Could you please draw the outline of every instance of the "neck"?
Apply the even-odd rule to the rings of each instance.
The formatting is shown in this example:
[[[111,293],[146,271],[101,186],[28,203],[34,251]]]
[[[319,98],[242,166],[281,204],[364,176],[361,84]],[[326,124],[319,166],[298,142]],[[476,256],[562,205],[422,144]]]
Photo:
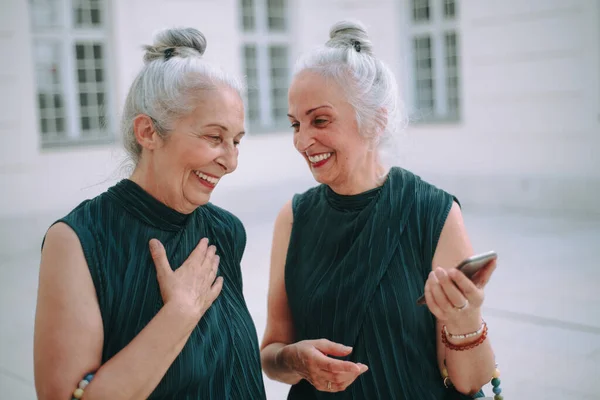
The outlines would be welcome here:
[[[150,165],[141,158],[135,168],[129,179],[134,182],[150,195],[170,208],[184,214],[188,214],[194,211],[198,207],[191,204],[182,204],[182,202],[176,200],[176,196],[170,196],[172,189],[158,178],[158,175]]]
[[[361,168],[356,168],[343,180],[330,184],[330,188],[336,193],[342,195],[353,195],[365,192],[373,189],[382,185],[384,181],[385,169],[380,163],[374,163],[369,164],[371,167]]]

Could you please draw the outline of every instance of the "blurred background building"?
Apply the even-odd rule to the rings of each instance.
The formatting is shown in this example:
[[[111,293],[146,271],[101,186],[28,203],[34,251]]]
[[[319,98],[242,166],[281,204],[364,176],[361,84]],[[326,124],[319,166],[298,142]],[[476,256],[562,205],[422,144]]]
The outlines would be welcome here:
[[[553,261],[555,275],[542,286],[522,286],[535,292],[510,299],[500,290],[491,296],[498,318],[524,309],[540,319],[538,327],[551,320],[567,324],[566,331],[590,334],[580,341],[593,348],[582,356],[591,368],[600,362],[600,314],[589,306],[600,299],[594,287],[600,277],[590,251],[600,243],[600,85],[600,0],[45,0],[0,0],[0,253],[1,325],[0,348],[0,398],[32,398],[31,335],[40,240],[47,225],[83,200],[94,196],[127,175],[126,162],[120,143],[119,114],[130,83],[142,65],[142,44],[151,44],[154,32],[170,26],[193,26],[203,31],[209,43],[204,57],[247,79],[246,111],[248,134],[241,147],[239,170],[222,181],[215,198],[241,214],[258,239],[246,257],[246,264],[257,263],[266,275],[270,229],[276,211],[292,193],[313,183],[307,167],[294,150],[287,115],[287,92],[294,60],[303,52],[327,41],[330,25],[344,18],[357,19],[366,24],[377,54],[395,71],[410,122],[398,163],[457,195],[468,210],[483,210],[479,216],[468,217],[483,239],[474,242],[502,248],[503,241],[513,254],[514,272],[533,281],[542,282]],[[247,285],[260,334],[264,324],[265,274],[258,284],[250,279]],[[528,265],[519,257],[529,250],[546,251],[564,249],[561,255],[543,262],[529,254]],[[573,284],[559,303],[552,290],[564,280]],[[585,388],[559,398],[599,398]],[[580,265],[579,278],[571,281],[560,270]],[[537,300],[552,295],[555,307]],[[529,317],[514,317],[511,323],[520,324]],[[513,277],[506,275],[505,288],[514,284]]]
[[[247,79],[247,120],[249,134],[243,148],[240,168],[225,184],[232,187],[267,184],[277,181],[308,177],[308,171],[293,150],[287,118],[287,88],[293,63],[299,54],[327,41],[330,24],[344,18],[360,19],[368,28],[377,54],[395,71],[413,125],[406,131],[406,145],[399,163],[450,189],[470,203],[539,210],[600,212],[596,199],[600,194],[600,157],[596,156],[600,143],[600,3],[596,0],[506,0],[502,1],[450,0],[112,0],[2,0],[0,48],[3,56],[0,71],[0,129],[3,139],[0,151],[0,186],[6,194],[1,197],[0,214],[31,213],[73,206],[73,201],[102,191],[123,160],[119,144],[118,116],[130,83],[142,64],[142,44],[150,44],[157,29],[173,26],[194,26],[208,37],[206,58]]]

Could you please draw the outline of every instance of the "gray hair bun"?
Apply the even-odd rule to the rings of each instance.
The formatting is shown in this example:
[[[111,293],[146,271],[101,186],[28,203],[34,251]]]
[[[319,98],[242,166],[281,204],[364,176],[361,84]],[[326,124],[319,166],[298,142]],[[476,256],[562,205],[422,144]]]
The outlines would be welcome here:
[[[155,37],[153,46],[144,46],[145,52],[143,62],[148,63],[158,59],[162,59],[166,61],[175,56],[184,57],[199,57],[203,55],[206,49],[207,43],[205,36],[198,30],[194,28],[171,28],[159,32]]]
[[[333,25],[330,30],[330,39],[325,45],[329,47],[340,48],[353,48],[356,52],[372,55],[372,43],[369,38],[365,26],[359,22],[351,21],[342,21]]]

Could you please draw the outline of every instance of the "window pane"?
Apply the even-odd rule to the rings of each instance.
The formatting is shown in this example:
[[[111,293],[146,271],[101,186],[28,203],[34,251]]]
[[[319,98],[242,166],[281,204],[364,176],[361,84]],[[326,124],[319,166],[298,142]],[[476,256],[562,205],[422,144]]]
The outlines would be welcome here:
[[[269,46],[270,73],[271,83],[272,109],[272,116],[274,120],[286,120],[288,109],[287,95],[289,70],[288,65],[288,50],[286,46]]]
[[[419,112],[432,112],[435,106],[434,95],[434,87],[433,70],[432,57],[431,38],[428,36],[422,36],[413,38],[413,47],[415,63],[415,90],[416,106]]]
[[[241,0],[241,12],[242,26],[244,31],[251,31],[255,30],[255,17],[254,0]]]
[[[459,114],[459,82],[458,59],[458,52],[457,35],[455,32],[445,33],[445,58],[447,75],[446,76],[447,99],[449,116],[457,117]]]
[[[250,122],[258,122],[260,119],[259,109],[260,111],[259,90],[257,60],[257,50],[255,45],[246,45],[244,48],[244,62],[246,79],[247,89],[247,116]]]
[[[267,0],[268,12],[268,26],[270,31],[286,31],[286,20],[285,16],[286,12],[286,7],[285,0]]]
[[[443,0],[444,2],[444,17],[447,19],[451,19],[455,17],[456,13],[456,7],[455,0]]]
[[[430,9],[429,0],[412,0],[412,15],[413,21],[418,22],[430,21]]]
[[[58,41],[38,41],[34,43],[34,53],[36,73],[37,80],[36,85],[38,101],[38,108],[40,129],[45,138],[56,137],[61,137],[66,135],[64,120],[66,112],[64,105],[64,94],[62,86],[61,74],[62,68],[60,63],[62,59],[62,50]]]
[[[102,17],[102,9],[104,1],[102,0],[73,0],[74,24],[76,28],[89,28],[99,27],[103,24]]]
[[[97,57],[103,54],[102,48],[103,43],[78,41],[75,45],[76,66],[78,75],[78,86],[80,117],[80,126],[82,137],[102,137],[108,135],[102,121],[105,119],[104,111],[105,109],[104,105],[98,101],[105,98],[106,89],[104,81],[104,71],[103,60]]]
[[[60,0],[29,0],[31,13],[31,24],[34,29],[53,28],[59,27],[63,25]]]

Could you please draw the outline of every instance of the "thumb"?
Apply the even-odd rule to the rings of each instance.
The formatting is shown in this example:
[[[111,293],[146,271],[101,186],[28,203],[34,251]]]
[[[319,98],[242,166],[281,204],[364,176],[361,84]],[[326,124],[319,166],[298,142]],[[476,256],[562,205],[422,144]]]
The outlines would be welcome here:
[[[168,274],[173,272],[168,261],[164,247],[160,241],[156,239],[151,239],[149,243],[150,252],[155,265],[157,276],[159,283],[163,280],[161,279]]]
[[[352,351],[352,347],[350,347],[324,339],[320,339],[315,342],[313,346],[326,355],[338,356],[339,357],[349,355]]]
[[[369,370],[368,366],[365,365],[361,363],[357,363],[358,367],[359,367],[360,371],[361,374]]]

